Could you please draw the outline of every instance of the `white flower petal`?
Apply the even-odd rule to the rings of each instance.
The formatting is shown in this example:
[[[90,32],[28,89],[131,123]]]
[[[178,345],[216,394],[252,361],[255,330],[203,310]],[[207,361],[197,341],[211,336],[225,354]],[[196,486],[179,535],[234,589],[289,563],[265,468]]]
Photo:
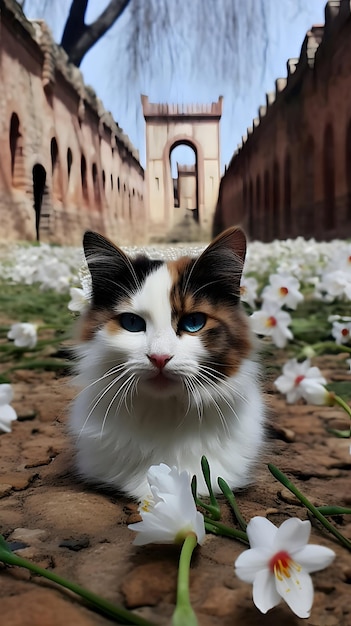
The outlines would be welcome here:
[[[311,530],[311,524],[308,520],[304,521],[297,518],[290,518],[292,519],[285,520],[277,530],[274,543],[274,550],[278,552],[285,549],[289,554],[294,554],[294,552],[300,549],[308,543]]]
[[[235,573],[240,579],[246,582],[253,583],[258,571],[267,568],[271,553],[269,549],[259,548],[252,548],[241,553],[235,562]]]
[[[258,572],[254,580],[253,587],[253,601],[257,608],[263,613],[265,613],[272,608],[280,603],[281,599],[280,595],[276,589],[274,579],[269,569],[265,569]]]
[[[290,577],[281,576],[279,577],[275,577],[275,583],[277,591],[281,597],[298,617],[305,618],[309,618],[313,602],[313,598],[314,594],[312,580],[308,573],[302,569],[298,572],[292,565],[289,569]]]
[[[10,404],[13,399],[13,391],[11,385],[6,383],[2,383],[4,384],[0,384],[0,405],[9,404]]]
[[[323,569],[331,564],[336,555],[334,551],[326,547],[313,544],[310,544],[305,546],[293,554],[294,558],[304,569],[308,574]]]
[[[0,408],[0,429],[4,432],[11,432],[11,422],[17,419],[17,415],[14,409],[9,405],[1,405]]]
[[[191,486],[190,475],[185,471],[179,473],[176,467],[170,468],[164,464],[150,468],[147,474],[148,481],[153,498],[153,503],[144,511],[142,506],[140,510],[143,521],[128,526],[138,534],[134,542],[137,545],[144,545],[148,543],[167,543],[181,540],[189,533],[195,533],[199,544],[205,539],[204,519],[202,514],[198,512],[191,492]]]
[[[277,531],[278,530],[276,526],[266,518],[259,516],[254,516],[250,521],[248,525],[246,530],[251,548],[270,548],[273,546]]]

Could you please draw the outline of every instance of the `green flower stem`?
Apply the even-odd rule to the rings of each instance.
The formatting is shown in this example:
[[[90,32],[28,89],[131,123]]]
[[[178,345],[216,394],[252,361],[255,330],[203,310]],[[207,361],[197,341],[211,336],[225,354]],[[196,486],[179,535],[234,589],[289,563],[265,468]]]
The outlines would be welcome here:
[[[223,494],[227,499],[241,528],[245,533],[247,524],[240,511],[237,504],[236,499],[232,491],[229,486],[223,478],[219,477],[218,480],[218,484]]]
[[[328,392],[332,395],[331,399],[333,402],[333,404],[336,404],[340,406],[348,415],[351,419],[351,410],[350,406],[340,397],[341,396],[335,395],[331,392]]]
[[[197,495],[197,479],[196,475],[194,475],[191,482],[191,489],[194,500],[196,505],[202,508],[210,514],[213,518],[214,519],[219,519],[220,517],[220,512],[218,508],[218,506],[214,507],[203,502]]]
[[[201,461],[201,467],[205,482],[209,492],[210,501],[210,505],[205,505],[204,508],[209,512],[210,512],[214,520],[219,520],[221,514],[219,505],[213,491],[212,487],[210,469],[208,461],[206,456],[202,456]],[[202,502],[199,506],[203,506]]]
[[[350,429],[346,430],[341,430],[329,428],[326,430],[331,434],[332,434],[339,438],[350,438],[351,432],[350,434]]]
[[[192,554],[197,544],[197,538],[195,533],[189,533],[185,539],[181,551],[179,562],[177,589],[177,598],[175,610],[172,617],[172,626],[198,626],[198,622],[195,613],[192,608],[190,601],[189,588],[189,583],[190,565]]]
[[[6,546],[5,541],[1,537],[0,550],[0,561],[6,564],[25,568],[30,571],[54,582],[61,586],[66,588],[75,593],[85,600],[96,609],[110,618],[119,623],[124,623],[139,626],[155,626],[155,623],[150,622],[128,610],[113,604],[97,595],[76,584],[69,581],[58,575],[14,554]]]
[[[342,545],[351,551],[351,541],[345,537],[329,522],[319,510],[319,509],[312,504],[295,486],[287,477],[284,473],[280,471],[277,467],[270,463],[269,462],[268,467],[273,476],[295,495],[304,505],[321,523],[329,532],[335,536]]]
[[[344,352],[350,354],[351,352],[351,348],[345,345],[337,344],[331,341],[326,341],[322,342],[318,342],[314,344],[310,344],[306,347],[310,348],[314,351],[316,355],[320,355],[326,353],[331,353],[335,354],[337,353]],[[306,356],[303,348],[298,356],[298,358]]]
[[[226,536],[231,538],[236,539],[246,544],[249,544],[248,538],[246,533],[242,530],[237,530],[227,526],[220,522],[216,521],[211,518],[204,516],[205,524],[205,528],[210,532],[212,532],[218,535]]]
[[[322,507],[317,507],[318,511],[324,515],[327,516],[335,516],[347,514],[351,514],[351,508],[344,507],[338,506],[320,506]]]

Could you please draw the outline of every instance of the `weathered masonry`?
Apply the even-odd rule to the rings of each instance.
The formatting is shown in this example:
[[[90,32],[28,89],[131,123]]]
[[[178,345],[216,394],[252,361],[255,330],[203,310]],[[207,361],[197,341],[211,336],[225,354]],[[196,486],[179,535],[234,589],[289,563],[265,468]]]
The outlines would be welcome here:
[[[287,78],[277,80],[275,91],[266,95],[266,105],[260,107],[258,115],[235,153],[221,182],[219,200],[215,217],[215,233],[234,223],[242,223],[252,238],[268,241],[277,238],[302,236],[320,239],[351,237],[351,15],[350,0],[330,0],[325,7],[325,26],[313,26],[306,35],[299,59],[289,59]]]
[[[0,0],[0,79],[1,83],[0,104],[0,238],[34,240],[71,244],[80,244],[83,230],[91,228],[106,234],[114,240],[125,243],[139,243],[147,240],[146,213],[144,201],[144,172],[138,154],[122,130],[105,109],[92,89],[84,85],[81,72],[69,62],[66,53],[55,44],[45,23],[26,19],[18,4],[12,0]]]
[[[222,112],[222,96],[217,102],[207,105],[183,105],[150,103],[147,96],[142,96],[143,112],[146,124],[146,191],[150,232],[157,238],[165,235],[169,239],[187,239],[190,231],[193,231],[194,238],[208,238],[212,230],[213,217],[218,195],[220,176],[219,125]],[[175,194],[170,162],[172,150],[179,145],[189,146],[195,153],[195,167],[178,165],[178,188]]]

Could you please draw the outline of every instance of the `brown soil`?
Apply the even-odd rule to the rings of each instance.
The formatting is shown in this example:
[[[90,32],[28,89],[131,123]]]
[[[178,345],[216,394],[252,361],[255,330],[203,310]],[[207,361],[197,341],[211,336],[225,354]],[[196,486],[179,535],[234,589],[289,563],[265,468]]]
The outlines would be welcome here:
[[[65,431],[67,408],[74,392],[67,379],[48,372],[17,371],[12,378],[19,421],[13,424],[13,433],[1,435],[0,519],[1,531],[20,554],[78,583],[116,603],[120,603],[160,625],[169,624],[174,604],[179,549],[173,546],[134,547],[127,523],[135,519],[135,506],[111,493],[95,491],[76,480],[72,471],[72,449]],[[267,468],[269,460],[286,473],[314,504],[351,505],[349,440],[336,438],[326,431],[330,427],[344,429],[348,426],[347,417],[340,409],[302,405],[289,406],[273,389],[275,374],[266,378],[265,389],[270,411],[267,452],[258,469],[256,484],[237,496],[244,517],[263,515],[278,525],[289,516],[308,518],[307,510],[272,477]],[[350,599],[351,565],[350,553],[323,531],[318,523],[313,520],[311,541],[333,548],[338,556],[330,567],[313,575],[315,590],[315,601],[310,619],[300,620],[283,604],[263,616],[252,604],[252,588],[234,576],[233,563],[244,546],[229,539],[209,535],[194,557],[191,578],[191,598],[201,626],[262,626],[291,626],[304,623],[312,626],[351,626],[351,606]],[[90,610],[70,594],[24,570],[0,567],[1,623],[8,626],[106,626],[112,622]],[[343,356],[322,357],[317,361],[328,381],[350,379]],[[343,515],[333,522],[343,534],[351,538],[351,518]],[[230,511],[223,501],[223,519],[232,524]]]

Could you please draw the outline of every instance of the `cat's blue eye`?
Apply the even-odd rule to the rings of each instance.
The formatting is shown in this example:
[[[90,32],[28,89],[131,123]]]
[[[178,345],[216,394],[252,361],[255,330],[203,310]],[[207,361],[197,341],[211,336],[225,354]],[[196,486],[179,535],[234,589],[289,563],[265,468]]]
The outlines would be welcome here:
[[[131,313],[124,313],[119,316],[119,319],[122,327],[126,330],[130,332],[141,332],[146,330],[146,324],[145,320],[141,317],[135,314]]]
[[[200,330],[205,326],[207,318],[205,314],[200,312],[197,312],[185,315],[179,320],[178,329],[185,332],[194,333]]]

